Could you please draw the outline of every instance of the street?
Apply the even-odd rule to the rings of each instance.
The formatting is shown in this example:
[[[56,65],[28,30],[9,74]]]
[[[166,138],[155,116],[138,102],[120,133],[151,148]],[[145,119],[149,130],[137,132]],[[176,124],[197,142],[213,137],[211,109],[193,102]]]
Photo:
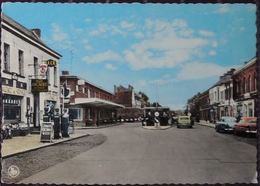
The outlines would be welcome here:
[[[58,184],[62,183],[93,184],[133,184],[178,183],[230,183],[245,182],[250,183],[255,175],[256,165],[256,149],[254,145],[245,142],[232,135],[215,133],[215,129],[203,126],[195,125],[193,129],[177,129],[175,126],[166,130],[151,130],[143,129],[139,123],[129,123],[109,128],[89,130],[89,134],[104,134],[108,139],[102,144],[86,152],[81,153],[73,158],[53,166],[21,181],[21,183],[54,183]],[[253,141],[256,139],[246,139],[246,142]]]

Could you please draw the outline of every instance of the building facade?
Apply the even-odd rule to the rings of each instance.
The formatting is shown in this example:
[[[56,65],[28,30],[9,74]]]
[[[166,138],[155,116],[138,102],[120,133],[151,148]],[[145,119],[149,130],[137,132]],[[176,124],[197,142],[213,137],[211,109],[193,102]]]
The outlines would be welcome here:
[[[256,76],[256,58],[253,58],[246,63],[240,68],[235,71],[233,77],[233,82],[234,84],[233,89],[234,95],[234,99],[237,103],[235,108],[235,112],[237,116],[255,116],[255,106],[257,94],[256,83],[257,85]]]
[[[143,103],[142,96],[135,92],[133,86],[129,85],[128,86],[127,88],[122,86],[123,85],[118,86],[114,85],[114,101],[119,104],[121,104],[125,106],[125,108],[121,108],[117,110],[118,112],[118,116],[123,119],[128,119],[141,117],[143,115],[143,111],[141,108]]]
[[[1,15],[2,19],[2,43],[1,47],[2,53],[1,57],[2,65],[2,84],[4,111],[3,118],[5,122],[24,122],[30,124],[31,127],[39,128],[43,119],[44,107],[51,104],[54,107],[60,108],[59,69],[59,60],[62,56],[47,46],[41,39],[40,29],[28,29],[2,13]],[[32,79],[47,79],[48,85],[48,91],[46,88],[45,92],[32,92]],[[56,65],[51,67],[45,64],[49,60],[55,61]],[[39,65],[45,65],[44,73]]]
[[[209,96],[209,90],[208,90],[204,92],[199,95],[198,100],[200,115],[200,120],[202,120],[209,121],[210,119],[210,111]]]
[[[62,101],[65,107],[69,108],[69,112],[72,119],[79,125],[89,126],[94,125],[99,125],[105,123],[111,123],[116,121],[117,117],[117,108],[122,108],[125,106],[113,102],[113,97],[114,95],[110,92],[100,87],[77,76],[70,75],[68,71],[63,71],[61,77],[60,75],[60,80],[61,86],[65,86],[70,92],[68,98],[64,98]]]

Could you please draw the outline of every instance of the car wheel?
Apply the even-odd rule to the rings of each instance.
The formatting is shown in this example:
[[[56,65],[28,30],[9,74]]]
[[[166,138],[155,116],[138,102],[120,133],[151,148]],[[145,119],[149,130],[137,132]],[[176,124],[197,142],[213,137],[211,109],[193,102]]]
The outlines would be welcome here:
[[[180,128],[179,124],[178,126],[177,124],[177,128]]]

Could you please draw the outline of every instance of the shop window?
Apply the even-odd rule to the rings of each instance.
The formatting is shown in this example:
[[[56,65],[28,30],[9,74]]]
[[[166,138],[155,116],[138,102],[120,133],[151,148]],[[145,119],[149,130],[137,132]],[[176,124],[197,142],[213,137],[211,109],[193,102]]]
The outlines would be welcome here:
[[[10,71],[10,46],[8,44],[4,43],[4,70],[9,71]]]
[[[253,116],[253,107],[252,103],[249,103],[248,106],[248,116],[251,117]]]
[[[79,120],[77,121],[82,120],[82,109],[80,108],[70,108],[69,111],[70,118],[74,120]]]
[[[34,70],[34,74],[35,78],[38,78],[38,58],[36,57],[34,57],[34,63],[33,61]]]
[[[23,76],[24,74],[24,52],[22,50],[18,50],[18,60],[19,74]]]

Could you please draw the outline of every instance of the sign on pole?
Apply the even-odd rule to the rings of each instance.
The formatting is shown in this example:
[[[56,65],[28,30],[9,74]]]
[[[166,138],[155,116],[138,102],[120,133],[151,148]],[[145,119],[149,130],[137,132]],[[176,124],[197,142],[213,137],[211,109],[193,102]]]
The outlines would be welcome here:
[[[40,64],[39,67],[40,75],[42,76],[46,76],[47,68],[48,70],[48,65],[46,64]]]
[[[31,82],[31,91],[34,92],[48,92],[48,80],[46,79],[32,79]]]

